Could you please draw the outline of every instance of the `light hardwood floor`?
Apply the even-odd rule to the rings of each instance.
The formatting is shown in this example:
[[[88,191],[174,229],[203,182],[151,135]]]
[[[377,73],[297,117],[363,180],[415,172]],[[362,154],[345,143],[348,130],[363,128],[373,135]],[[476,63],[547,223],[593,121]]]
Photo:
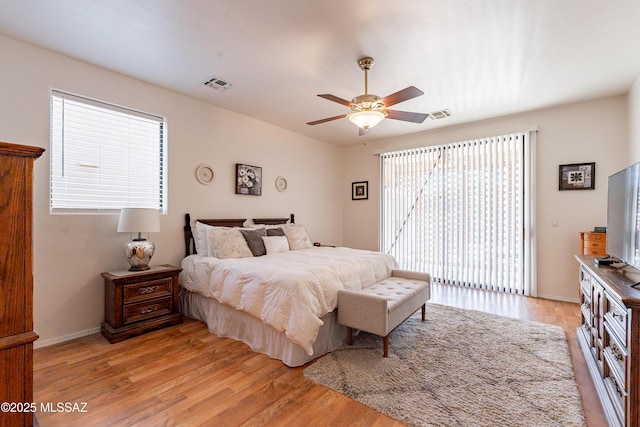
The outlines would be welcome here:
[[[318,425],[403,426],[397,422],[342,395],[304,378],[302,368],[288,368],[280,362],[253,352],[244,344],[210,334],[203,323],[187,319],[184,324],[156,331],[111,345],[99,334],[36,350],[34,356],[34,397],[39,409],[41,405],[69,402],[72,409],[82,410],[82,403],[86,403],[86,412],[38,412],[37,420],[41,426],[157,426],[198,426]],[[600,427],[606,423],[583,357],[576,342],[575,331],[579,323],[579,306],[575,304],[433,284],[431,302],[563,326],[566,331],[575,371],[589,426]]]

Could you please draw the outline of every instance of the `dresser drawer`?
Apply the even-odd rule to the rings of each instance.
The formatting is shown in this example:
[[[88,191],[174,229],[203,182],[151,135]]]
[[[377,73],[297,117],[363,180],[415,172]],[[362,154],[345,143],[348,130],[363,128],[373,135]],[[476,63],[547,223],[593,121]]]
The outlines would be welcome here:
[[[138,303],[126,305],[123,310],[124,322],[126,324],[133,323],[171,313],[172,309],[172,297],[170,296],[165,297],[152,300],[138,302]]]
[[[604,350],[605,359],[609,368],[609,372],[614,375],[618,384],[624,389],[626,389],[626,369],[628,352],[625,346],[619,341],[611,330],[609,323],[605,321],[605,333],[606,335],[605,340],[606,346]]]
[[[124,285],[123,294],[123,300],[124,304],[132,303],[140,301],[144,301],[170,295],[172,294],[172,280],[170,277],[156,280],[133,284]]]
[[[591,293],[591,277],[584,267],[581,267],[579,271],[579,280],[581,288],[581,292],[585,294],[588,294],[590,299]]]
[[[620,426],[625,425],[626,411],[628,400],[628,395],[624,389],[616,382],[615,378],[611,376],[607,376],[604,380],[604,385],[617,417]]]
[[[628,313],[626,308],[615,300],[609,293],[605,292],[606,300],[604,318],[605,322],[609,325],[613,335],[615,335],[619,342],[623,344],[626,348],[628,346],[627,337],[627,323]]]

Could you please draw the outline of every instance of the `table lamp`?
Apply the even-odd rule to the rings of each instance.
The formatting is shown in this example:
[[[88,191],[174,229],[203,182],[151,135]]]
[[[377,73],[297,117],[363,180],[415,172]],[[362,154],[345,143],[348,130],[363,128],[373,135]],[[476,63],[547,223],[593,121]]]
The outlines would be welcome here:
[[[141,233],[160,232],[159,214],[158,210],[149,208],[123,208],[121,211],[118,225],[117,232],[121,232],[138,233],[138,237],[128,242],[124,246],[124,253],[126,258],[131,266],[130,271],[144,271],[150,268],[148,264],[154,253],[155,249],[154,243],[142,237]]]

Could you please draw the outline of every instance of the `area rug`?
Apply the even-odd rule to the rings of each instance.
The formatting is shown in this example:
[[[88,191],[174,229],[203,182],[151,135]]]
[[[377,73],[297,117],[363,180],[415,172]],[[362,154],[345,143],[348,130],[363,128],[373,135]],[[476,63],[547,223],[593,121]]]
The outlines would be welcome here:
[[[513,319],[485,313],[427,303],[427,319],[422,323],[419,312],[407,320],[390,335],[389,358],[382,358],[382,339],[367,333],[359,333],[352,346],[345,345],[319,359],[303,371],[305,376],[410,426],[521,426],[525,427],[562,426],[585,426],[586,422],[574,374],[564,331],[561,327]]]

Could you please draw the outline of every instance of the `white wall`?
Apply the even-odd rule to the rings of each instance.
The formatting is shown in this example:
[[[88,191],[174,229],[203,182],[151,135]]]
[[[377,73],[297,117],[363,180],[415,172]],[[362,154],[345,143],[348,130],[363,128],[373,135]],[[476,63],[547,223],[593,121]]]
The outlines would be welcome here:
[[[347,148],[343,161],[350,166],[345,170],[344,187],[349,187],[353,181],[369,180],[369,201],[350,201],[350,193],[344,195],[344,245],[378,250],[378,234],[370,231],[378,229],[379,160],[374,151],[456,142],[484,136],[501,135],[537,125],[539,131],[537,135],[536,197],[537,201],[537,279],[539,297],[573,301],[578,301],[577,264],[573,255],[580,252],[578,231],[591,231],[594,226],[606,226],[607,177],[631,163],[627,157],[628,133],[626,97],[620,96],[541,110],[459,126],[424,132]],[[578,162],[596,162],[596,190],[558,191],[558,165]],[[559,227],[551,227],[553,218],[559,220]]]
[[[116,233],[117,215],[49,215],[49,160],[50,90],[55,88],[161,115],[167,117],[169,164],[168,168],[169,212],[161,218],[161,232],[150,236],[157,246],[152,264],[168,263],[179,264],[184,252],[183,234],[184,214],[190,211],[192,218],[257,217],[283,217],[295,212],[297,223],[306,225],[312,239],[342,245],[342,199],[337,196],[343,184],[341,150],[335,146],[311,139],[167,90],[4,37],[0,36],[0,141],[44,147],[48,150],[35,164],[34,189],[34,323],[40,338],[35,344],[40,346],[98,330],[104,314],[104,290],[100,272],[129,267],[122,255],[122,246],[129,236]],[[261,197],[234,195],[235,167],[236,162],[261,166],[263,170],[263,193]],[[212,185],[204,186],[195,181],[194,170],[199,163],[210,163],[215,169],[218,177]],[[274,180],[280,175],[287,177],[289,188],[282,194],[275,189]]]

